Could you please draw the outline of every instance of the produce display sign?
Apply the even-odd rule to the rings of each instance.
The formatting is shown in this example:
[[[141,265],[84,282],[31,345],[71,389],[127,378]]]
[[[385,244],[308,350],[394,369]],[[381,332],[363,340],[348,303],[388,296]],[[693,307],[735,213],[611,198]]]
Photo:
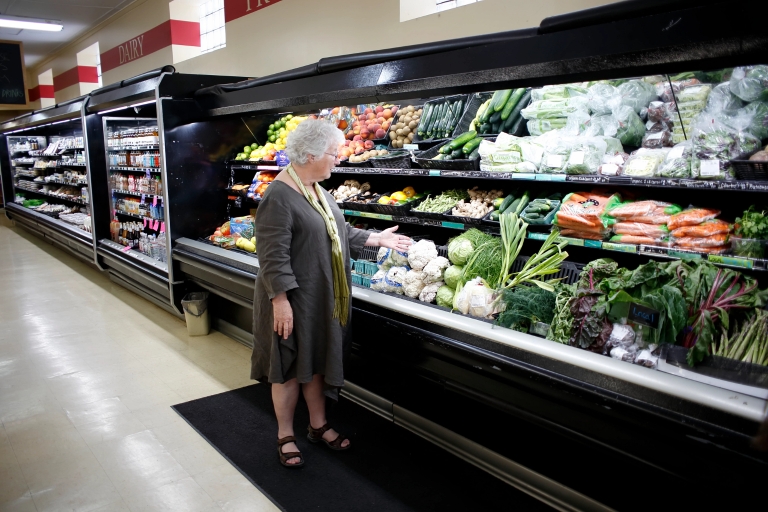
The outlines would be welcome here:
[[[634,303],[629,303],[628,320],[632,322],[650,327],[657,330],[659,326],[660,313],[655,309]]]

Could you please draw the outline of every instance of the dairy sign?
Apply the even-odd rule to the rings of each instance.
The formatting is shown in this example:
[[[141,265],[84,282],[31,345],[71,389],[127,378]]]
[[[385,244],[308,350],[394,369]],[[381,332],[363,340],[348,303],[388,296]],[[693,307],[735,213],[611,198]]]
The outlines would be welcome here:
[[[118,52],[120,65],[142,57],[144,55],[143,50],[143,41],[145,36],[143,34],[122,44],[118,46]]]
[[[225,22],[229,22],[231,21],[255,12],[280,2],[282,0],[224,0]]]

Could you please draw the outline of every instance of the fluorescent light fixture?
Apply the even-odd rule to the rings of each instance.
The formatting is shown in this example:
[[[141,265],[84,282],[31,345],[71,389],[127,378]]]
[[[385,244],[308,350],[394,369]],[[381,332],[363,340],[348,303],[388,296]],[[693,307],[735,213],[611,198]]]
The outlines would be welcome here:
[[[155,100],[150,100],[143,102],[126,106],[119,107],[103,111],[97,112],[100,114],[106,114],[118,111],[125,109],[133,108],[142,106],[155,103]]]
[[[0,27],[34,30],[57,32],[63,30],[63,25],[59,21],[34,18],[25,18],[13,16],[2,15],[0,18]]]
[[[51,125],[53,125],[69,122],[72,120],[64,120],[60,121],[51,123]]]

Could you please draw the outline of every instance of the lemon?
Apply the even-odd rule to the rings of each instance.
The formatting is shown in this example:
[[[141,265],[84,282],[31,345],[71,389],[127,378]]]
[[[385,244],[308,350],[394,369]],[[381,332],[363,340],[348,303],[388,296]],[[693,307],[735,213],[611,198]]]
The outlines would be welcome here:
[[[377,202],[380,204],[388,204],[390,200],[390,197],[385,195],[383,196],[381,196]]]
[[[393,199],[397,201],[403,201],[407,200],[408,196],[403,192],[401,191],[397,191],[399,192],[395,192],[391,195],[391,199]]]

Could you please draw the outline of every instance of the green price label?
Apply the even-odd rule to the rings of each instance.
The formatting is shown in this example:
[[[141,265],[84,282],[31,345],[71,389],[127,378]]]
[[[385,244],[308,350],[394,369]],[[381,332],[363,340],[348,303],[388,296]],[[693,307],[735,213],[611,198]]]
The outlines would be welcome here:
[[[676,251],[671,250],[667,253],[671,257],[678,258],[684,260],[688,260],[699,259],[703,258],[701,254]]]
[[[534,178],[538,181],[563,182],[566,181],[566,174],[536,174]]]
[[[623,244],[613,243],[607,242],[603,242],[602,247],[603,249],[621,252],[632,253],[637,253],[637,245]]]
[[[437,176],[437,177],[441,176],[441,171],[439,170],[429,170],[429,176]]]
[[[460,223],[449,222],[443,221],[442,224],[443,227],[457,229],[462,230],[466,229],[465,228],[464,224]]]
[[[510,178],[514,180],[535,180],[537,175],[533,173],[514,173],[512,174],[511,174]]]
[[[754,263],[752,260],[740,258],[730,257],[719,255],[708,255],[708,260],[713,263],[737,267],[743,268],[752,269]]]
[[[583,244],[585,247],[601,249],[603,245],[601,241],[591,240],[585,240],[584,239]]]

